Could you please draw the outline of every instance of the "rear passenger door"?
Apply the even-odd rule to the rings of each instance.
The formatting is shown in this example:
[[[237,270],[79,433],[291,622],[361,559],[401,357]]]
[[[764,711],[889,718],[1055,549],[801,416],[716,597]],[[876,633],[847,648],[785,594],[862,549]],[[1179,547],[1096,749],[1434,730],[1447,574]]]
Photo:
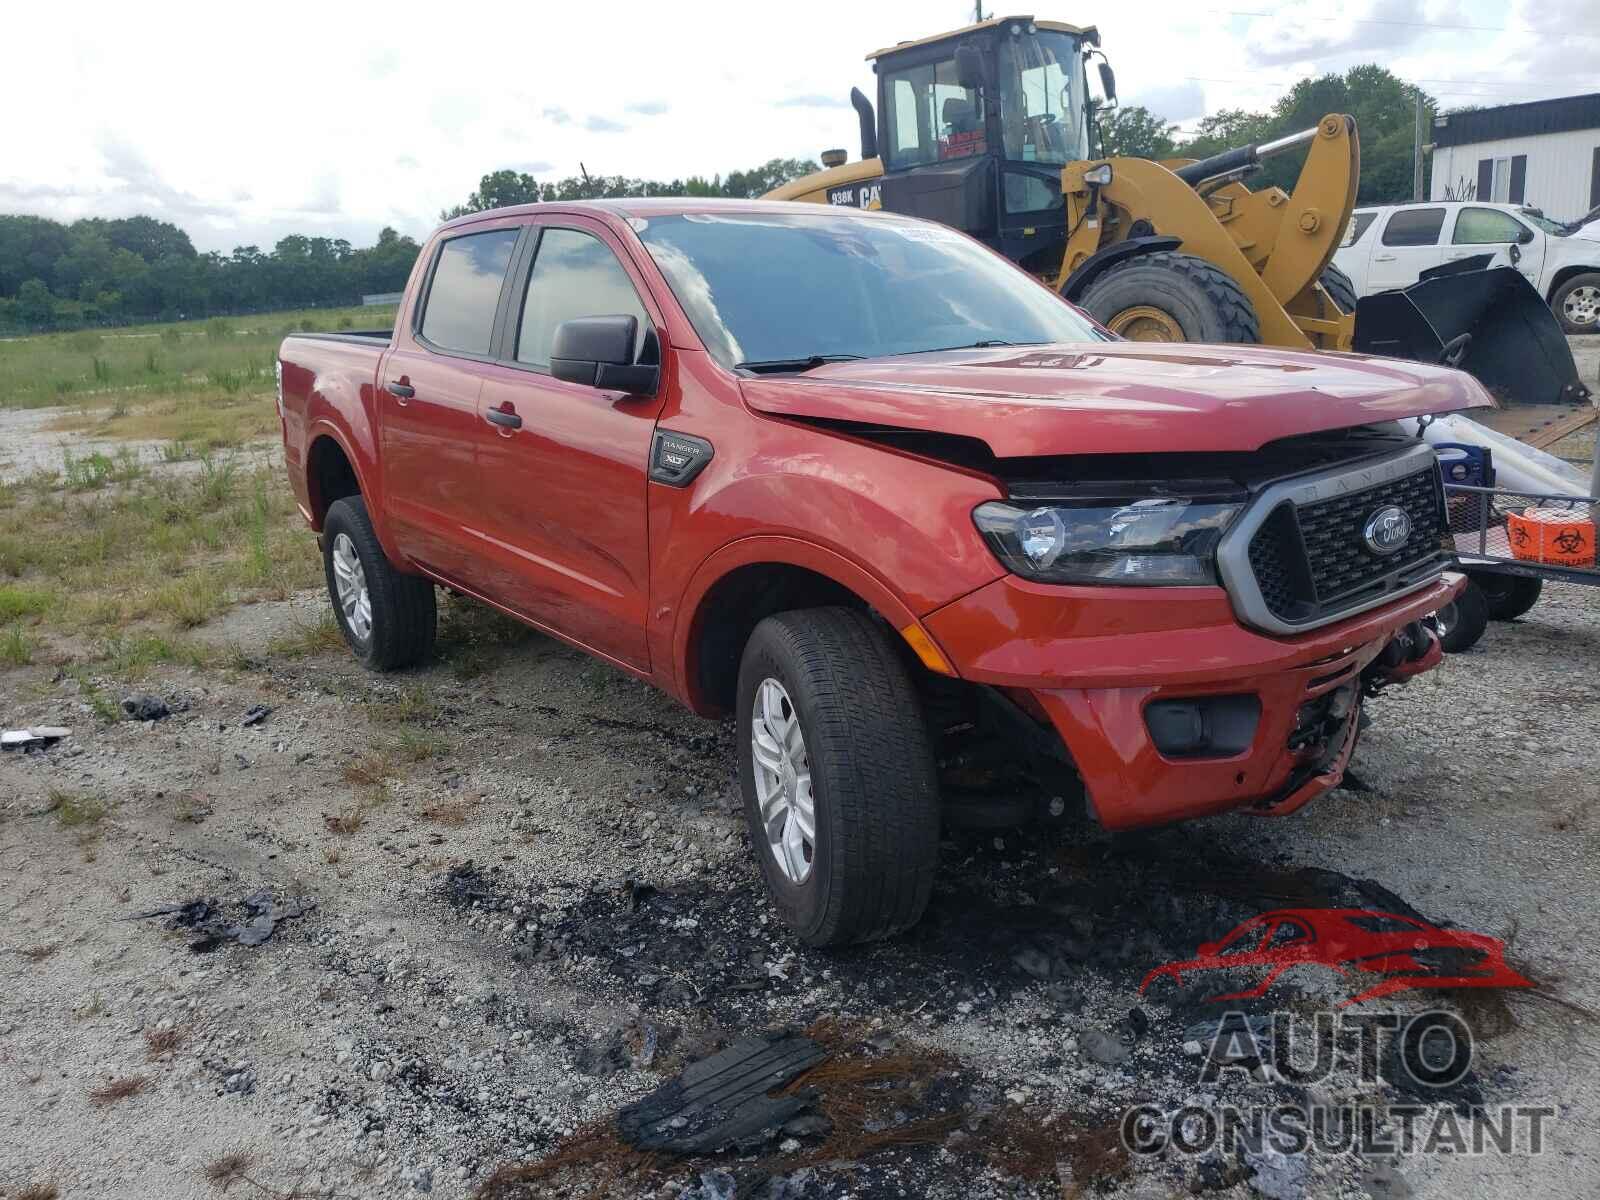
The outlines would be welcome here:
[[[1448,209],[1441,205],[1395,209],[1391,211],[1373,248],[1367,289],[1368,293],[1407,287],[1416,282],[1423,271],[1440,265],[1444,260],[1442,236]]]
[[[662,407],[668,372],[654,397],[597,389],[554,379],[549,368],[551,344],[558,324],[577,317],[628,314],[638,319],[637,357],[660,362],[659,317],[625,248],[602,223],[585,218],[552,216],[534,227],[517,269],[500,364],[486,380],[480,397],[479,447],[485,543],[482,552],[496,564],[491,599],[552,631],[625,664],[647,670],[646,627],[650,567],[646,502],[647,462],[656,418]]]
[[[382,364],[377,399],[385,510],[399,550],[404,556],[453,582],[476,583],[479,539],[472,535],[482,503],[477,457],[479,395],[502,314],[507,274],[526,224],[503,221],[472,227],[439,241],[409,318],[397,330],[395,347]]]

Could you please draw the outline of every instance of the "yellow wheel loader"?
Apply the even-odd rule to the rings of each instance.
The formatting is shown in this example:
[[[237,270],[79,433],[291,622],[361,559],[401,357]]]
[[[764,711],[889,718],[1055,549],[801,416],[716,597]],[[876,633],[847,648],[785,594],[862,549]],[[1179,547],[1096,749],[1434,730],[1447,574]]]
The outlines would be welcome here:
[[[1354,208],[1361,159],[1354,119],[1332,113],[1307,130],[1264,144],[1235,148],[1200,161],[1094,157],[1095,111],[1086,68],[1095,57],[1106,102],[1115,100],[1115,81],[1094,29],[1012,15],[869,54],[879,81],[877,109],[858,89],[850,94],[860,120],[861,160],[847,163],[844,150],[824,152],[825,170],[778,188],[766,197],[876,208],[937,220],[972,235],[1026,268],[1119,335],[1138,340],[1262,343],[1302,349],[1347,350],[1456,365],[1475,374],[1506,403],[1574,403],[1588,398],[1556,319],[1531,285],[1512,267],[1490,267],[1490,255],[1458,261],[1406,289],[1357,300],[1351,281],[1331,263]],[[1304,148],[1307,156],[1292,194],[1272,186],[1254,192],[1243,183],[1268,157]]]

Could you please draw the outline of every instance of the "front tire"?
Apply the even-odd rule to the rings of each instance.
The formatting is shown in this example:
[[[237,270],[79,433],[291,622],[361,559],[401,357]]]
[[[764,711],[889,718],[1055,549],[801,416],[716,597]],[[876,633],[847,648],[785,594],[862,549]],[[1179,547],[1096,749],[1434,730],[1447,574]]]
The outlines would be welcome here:
[[[1556,291],[1551,299],[1551,307],[1564,331],[1569,334],[1600,333],[1600,273],[1584,273],[1567,280]]]
[[[814,946],[834,946],[885,938],[915,925],[926,907],[936,866],[939,831],[939,799],[935,765],[917,694],[903,661],[883,627],[868,615],[845,607],[783,612],[760,621],[745,647],[738,682],[737,721],[740,781],[752,843],[778,914],[802,941]]]
[[[398,571],[388,559],[374,531],[364,499],[358,495],[335,500],[324,519],[322,540],[326,582],[339,627],[356,658],[371,669],[385,671],[413,665],[426,658],[433,646],[438,621],[433,583],[422,577]]]
[[[1156,252],[1112,267],[1087,287],[1080,304],[1112,332],[1132,340],[1217,343],[1260,343],[1259,317],[1240,285],[1224,271],[1201,257],[1174,252]]]

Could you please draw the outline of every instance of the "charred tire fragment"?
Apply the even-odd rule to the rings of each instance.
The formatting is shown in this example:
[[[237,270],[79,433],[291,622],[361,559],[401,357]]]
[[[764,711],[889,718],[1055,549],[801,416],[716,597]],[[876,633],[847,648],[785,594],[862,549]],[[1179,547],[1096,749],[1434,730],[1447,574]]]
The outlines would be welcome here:
[[[427,657],[434,643],[437,620],[434,584],[422,577],[398,571],[386,556],[372,526],[364,499],[358,495],[339,499],[331,505],[325,518],[322,539],[325,573],[329,594],[340,629],[356,658],[371,669],[385,671],[413,665]],[[370,628],[364,635],[354,628],[340,601],[340,588],[336,576],[335,555],[341,536],[347,538],[360,562],[370,608]]]
[[[1081,301],[1083,307],[1108,328],[1119,314],[1143,307],[1158,309],[1182,330],[1184,341],[1216,343],[1260,343],[1259,317],[1240,285],[1224,271],[1202,258],[1177,252],[1165,251],[1144,255],[1111,268],[1089,286]]]
[[[1354,313],[1357,305],[1358,299],[1355,287],[1349,276],[1336,266],[1330,263],[1324,270],[1319,280],[1320,284],[1343,313],[1348,314]]]
[[[866,613],[832,606],[780,613],[760,621],[745,647],[739,673],[736,736],[739,775],[753,847],[780,917],[803,941],[814,946],[842,945],[885,938],[915,925],[926,907],[936,866],[939,832],[939,798],[936,771],[918,697],[904,664],[883,627]],[[757,799],[753,734],[763,683],[775,679],[790,699],[804,739],[813,803],[814,843],[807,873],[798,884],[788,877],[772,849]]]
[[[1486,630],[1489,618],[1488,602],[1482,590],[1469,578],[1465,586],[1452,603],[1441,609],[1434,615],[1443,651],[1449,653],[1461,653],[1475,645]]]

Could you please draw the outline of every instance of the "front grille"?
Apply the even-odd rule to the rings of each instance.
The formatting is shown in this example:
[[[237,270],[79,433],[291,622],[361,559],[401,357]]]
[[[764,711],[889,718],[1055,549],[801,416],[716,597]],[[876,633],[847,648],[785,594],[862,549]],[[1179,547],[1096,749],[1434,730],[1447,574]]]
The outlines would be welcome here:
[[[1248,546],[1248,562],[1266,609],[1280,621],[1297,626],[1326,622],[1349,610],[1368,606],[1390,592],[1409,587],[1436,571],[1444,559],[1439,543],[1444,526],[1441,487],[1437,469],[1429,459],[1415,471],[1365,489],[1300,504],[1286,498],[1276,506],[1252,536]],[[1367,546],[1363,532],[1367,521],[1377,510],[1392,505],[1403,509],[1412,522],[1409,537],[1397,552],[1380,555]]]

